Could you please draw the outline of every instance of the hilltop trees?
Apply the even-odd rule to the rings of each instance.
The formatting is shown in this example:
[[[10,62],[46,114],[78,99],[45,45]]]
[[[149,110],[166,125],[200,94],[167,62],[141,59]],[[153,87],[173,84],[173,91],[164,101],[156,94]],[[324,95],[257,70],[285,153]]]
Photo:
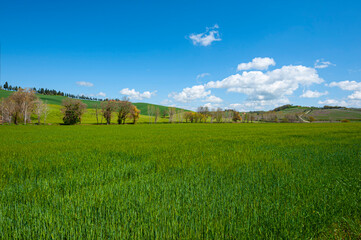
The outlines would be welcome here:
[[[82,116],[86,110],[86,104],[81,101],[77,99],[74,99],[68,98],[63,100],[62,105],[63,106],[62,110],[61,110],[64,115],[63,120],[64,124],[71,125],[78,123],[82,122],[81,121]]]

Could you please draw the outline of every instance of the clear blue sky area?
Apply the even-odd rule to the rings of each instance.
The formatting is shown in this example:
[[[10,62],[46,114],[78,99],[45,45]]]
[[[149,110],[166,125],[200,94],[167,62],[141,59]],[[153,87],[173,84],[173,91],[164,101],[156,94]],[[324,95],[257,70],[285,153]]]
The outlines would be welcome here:
[[[132,101],[171,105],[192,109],[202,105],[243,110],[269,109],[287,103],[299,105],[339,105],[361,108],[361,1],[168,1],[10,1],[0,0],[0,37],[2,52],[2,63],[1,84],[7,81],[11,84],[26,87],[43,87],[76,94],[113,98],[130,97]]]

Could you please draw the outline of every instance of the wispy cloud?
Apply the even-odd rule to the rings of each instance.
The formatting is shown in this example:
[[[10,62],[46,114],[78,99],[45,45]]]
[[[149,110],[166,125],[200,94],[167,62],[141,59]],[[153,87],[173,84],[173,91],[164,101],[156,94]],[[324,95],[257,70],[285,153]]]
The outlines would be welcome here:
[[[196,78],[197,80],[201,78],[203,78],[207,76],[210,76],[210,73],[200,73],[202,74],[198,74]]]
[[[194,33],[189,35],[189,39],[191,39],[193,44],[193,45],[208,46],[212,44],[213,42],[222,40],[220,37],[218,29],[219,27],[216,23],[214,26],[210,28],[206,28],[206,32],[195,34]]]
[[[90,87],[94,86],[94,84],[90,82],[83,81],[79,81],[75,83],[80,86]]]
[[[314,69],[315,68],[321,69],[326,68],[330,66],[336,66],[336,65],[328,61],[324,61],[323,59],[320,59],[316,60],[316,61],[314,65]]]

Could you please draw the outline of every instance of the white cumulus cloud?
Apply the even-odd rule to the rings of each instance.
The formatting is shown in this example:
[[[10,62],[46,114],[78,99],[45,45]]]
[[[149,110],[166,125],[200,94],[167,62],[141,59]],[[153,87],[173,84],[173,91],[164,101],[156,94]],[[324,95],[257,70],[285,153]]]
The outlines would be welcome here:
[[[316,61],[314,65],[314,69],[315,68],[321,69],[326,68],[330,66],[336,66],[336,65],[328,61],[325,61],[321,59],[320,59],[316,60]]]
[[[338,87],[342,89],[343,90],[354,91],[358,90],[361,91],[361,82],[352,81],[348,81],[349,80],[345,81],[337,82],[332,82],[327,86],[332,87]]]
[[[219,28],[217,24],[210,28],[206,28],[206,32],[197,34],[190,34],[189,37],[192,41],[193,45],[208,46],[212,44],[212,42],[217,41],[221,41],[221,39],[219,35],[219,31],[217,29]]]
[[[96,95],[102,97],[106,97],[106,94],[104,92],[100,92]]]
[[[79,81],[75,83],[80,86],[91,87],[94,85],[93,83],[84,81]]]
[[[238,71],[254,69],[259,70],[267,70],[269,66],[275,66],[276,63],[275,62],[273,58],[265,57],[266,58],[257,57],[253,59],[252,62],[244,63],[239,64],[237,68]]]
[[[219,103],[223,102],[223,99],[220,98],[213,95],[211,95],[207,97],[203,100],[201,101],[205,102],[214,103]]]
[[[315,83],[318,84],[323,82],[323,79],[319,77],[315,69],[299,65],[300,66],[291,66],[284,66],[281,68],[266,72],[256,71],[242,72],[242,74],[238,74],[232,75],[220,81],[211,81],[206,84],[207,88],[223,88],[230,92],[234,92],[246,94],[248,97],[248,103],[252,106],[264,106],[268,104],[272,105],[286,102],[288,101],[287,96],[291,95],[298,89],[300,85],[307,86]]]
[[[356,100],[361,100],[361,91],[355,91],[354,93],[348,96],[349,99]]]
[[[308,90],[301,95],[299,96],[302,98],[318,98],[322,96],[327,95],[328,93],[327,91],[323,92],[321,92]]]
[[[349,80],[345,81],[337,82],[332,82],[327,86],[332,87],[338,87],[343,90],[349,91],[353,91],[353,93],[347,97],[349,98],[347,99],[356,100],[361,100],[361,82],[352,81],[348,81]],[[358,105],[358,102],[353,101],[351,102],[357,105]]]
[[[172,93],[167,96],[171,98],[172,98],[176,101],[181,102],[187,102],[192,101],[198,99],[204,98],[211,94],[211,91],[209,90],[207,91],[204,85],[196,85],[196,86],[184,88],[181,92],[177,93]]]
[[[129,97],[130,99],[135,100],[141,100],[145,98],[149,99],[150,98],[155,95],[157,91],[149,92],[151,91],[146,91],[142,93],[133,89],[125,88],[120,91],[120,93],[123,95],[125,95]]]

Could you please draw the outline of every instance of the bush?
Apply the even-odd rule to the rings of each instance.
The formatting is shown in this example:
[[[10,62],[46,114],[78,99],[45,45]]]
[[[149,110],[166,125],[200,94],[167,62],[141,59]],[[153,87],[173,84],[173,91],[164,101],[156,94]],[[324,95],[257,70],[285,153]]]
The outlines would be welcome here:
[[[314,122],[315,120],[315,118],[311,116],[307,119],[311,122]]]
[[[345,119],[341,120],[342,123],[346,123],[351,122],[347,119]]]
[[[73,125],[81,122],[81,118],[84,113],[86,110],[86,104],[81,101],[77,99],[74,99],[68,98],[63,100],[62,105],[63,106],[62,111],[64,115],[63,120],[64,124],[69,125]]]

